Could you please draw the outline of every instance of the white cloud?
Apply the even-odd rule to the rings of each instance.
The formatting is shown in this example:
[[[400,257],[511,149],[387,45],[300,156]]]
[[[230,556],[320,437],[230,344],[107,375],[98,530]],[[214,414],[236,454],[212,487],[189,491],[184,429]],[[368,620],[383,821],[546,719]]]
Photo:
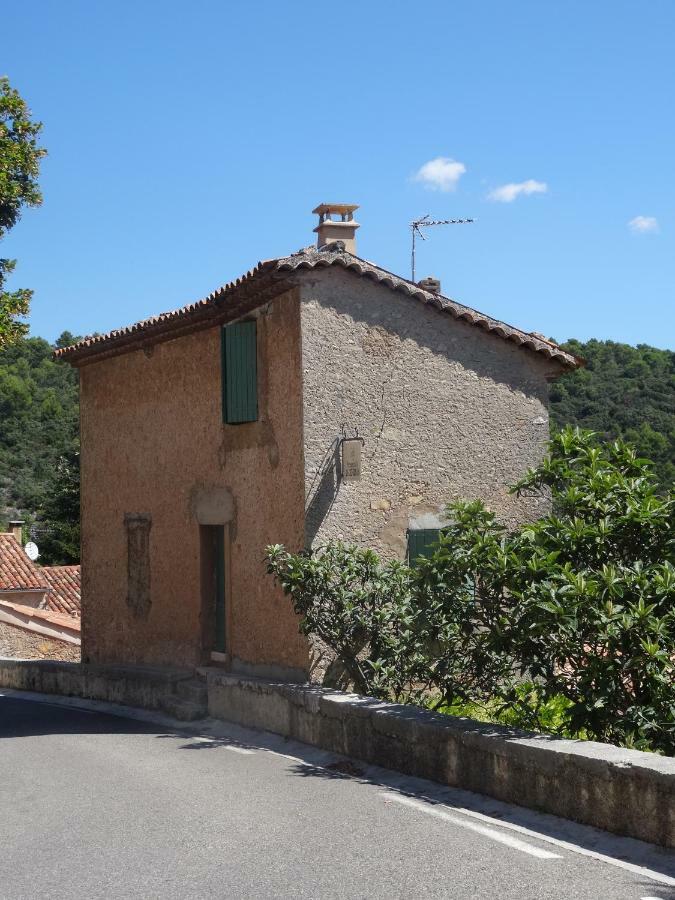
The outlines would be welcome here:
[[[659,231],[659,223],[655,217],[649,216],[638,215],[628,222],[628,227],[635,233],[653,233]]]
[[[488,199],[495,201],[508,203],[512,202],[521,195],[529,195],[539,193],[545,193],[549,190],[546,183],[530,179],[519,183],[510,183],[497,187],[488,194]]]
[[[438,157],[425,163],[413,176],[413,180],[420,182],[429,189],[447,192],[455,190],[460,177],[466,172],[465,164],[446,157]]]

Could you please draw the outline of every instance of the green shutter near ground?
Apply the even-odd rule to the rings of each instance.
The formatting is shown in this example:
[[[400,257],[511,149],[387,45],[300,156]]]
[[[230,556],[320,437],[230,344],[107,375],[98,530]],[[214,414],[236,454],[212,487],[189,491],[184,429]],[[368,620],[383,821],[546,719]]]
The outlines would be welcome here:
[[[256,421],[258,417],[257,376],[257,324],[254,319],[235,323],[225,326],[222,331],[222,359],[223,421],[230,424],[236,424]]]
[[[408,564],[414,566],[419,556],[428,557],[432,556],[440,536],[440,529],[419,529],[417,530],[408,530]]]

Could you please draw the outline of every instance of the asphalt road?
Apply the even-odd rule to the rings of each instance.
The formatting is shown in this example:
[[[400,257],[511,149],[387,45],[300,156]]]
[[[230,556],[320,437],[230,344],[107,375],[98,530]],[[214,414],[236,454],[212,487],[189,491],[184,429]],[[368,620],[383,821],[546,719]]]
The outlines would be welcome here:
[[[162,723],[102,714],[100,704],[77,709],[51,699],[8,692],[0,697],[0,899],[79,898],[313,898],[509,898],[675,899],[675,854],[470,794],[361,765],[272,736],[222,725],[203,726],[196,735]]]

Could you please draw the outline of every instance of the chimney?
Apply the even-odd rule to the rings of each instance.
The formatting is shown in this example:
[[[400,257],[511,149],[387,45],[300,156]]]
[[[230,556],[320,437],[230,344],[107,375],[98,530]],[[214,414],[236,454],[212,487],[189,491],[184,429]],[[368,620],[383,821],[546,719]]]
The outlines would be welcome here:
[[[319,224],[314,230],[317,234],[317,245],[319,249],[336,241],[341,241],[344,245],[344,250],[352,254],[356,254],[356,241],[355,237],[356,229],[360,226],[353,220],[353,212],[360,207],[356,205],[333,203],[323,203],[316,207],[312,212],[319,215]],[[333,215],[340,217],[333,219]]]
[[[22,546],[22,528],[25,523],[21,520],[10,520],[9,525],[8,532],[13,534],[14,537],[19,545]]]
[[[418,286],[424,290],[432,293],[441,294],[441,281],[431,276],[427,276],[418,282]]]

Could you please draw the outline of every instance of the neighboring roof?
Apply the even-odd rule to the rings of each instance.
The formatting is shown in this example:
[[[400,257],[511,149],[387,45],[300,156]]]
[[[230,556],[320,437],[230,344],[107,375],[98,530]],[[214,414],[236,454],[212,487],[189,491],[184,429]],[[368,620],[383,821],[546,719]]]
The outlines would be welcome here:
[[[43,570],[33,564],[15,538],[12,533],[0,533],[0,590],[7,591],[32,591],[47,590],[48,586],[46,581],[42,574]]]
[[[80,619],[74,616],[57,612],[50,610],[30,607],[12,602],[8,601],[4,598],[0,598],[0,610],[8,608],[21,615],[29,619],[35,619],[49,623],[74,632],[81,632],[81,623]]]
[[[45,592],[45,597],[41,604],[44,612],[73,617],[79,617],[81,613],[80,588],[80,566],[38,567],[30,560],[12,533],[0,533],[0,591],[11,592]]]
[[[44,567],[41,571],[45,577],[51,589],[47,595],[43,604],[44,608],[54,612],[77,617],[81,616],[81,607],[80,566],[76,565],[65,566]]]
[[[418,285],[332,245],[320,250],[308,248],[287,257],[262,262],[237,280],[220,288],[202,300],[106,334],[88,337],[72,346],[55,351],[55,357],[79,365],[138,349],[238,318],[293,287],[304,270],[322,267],[339,267],[374,281],[524,348],[556,361],[564,368],[577,368],[582,362],[541,335],[522,331],[443,296],[424,290]]]

